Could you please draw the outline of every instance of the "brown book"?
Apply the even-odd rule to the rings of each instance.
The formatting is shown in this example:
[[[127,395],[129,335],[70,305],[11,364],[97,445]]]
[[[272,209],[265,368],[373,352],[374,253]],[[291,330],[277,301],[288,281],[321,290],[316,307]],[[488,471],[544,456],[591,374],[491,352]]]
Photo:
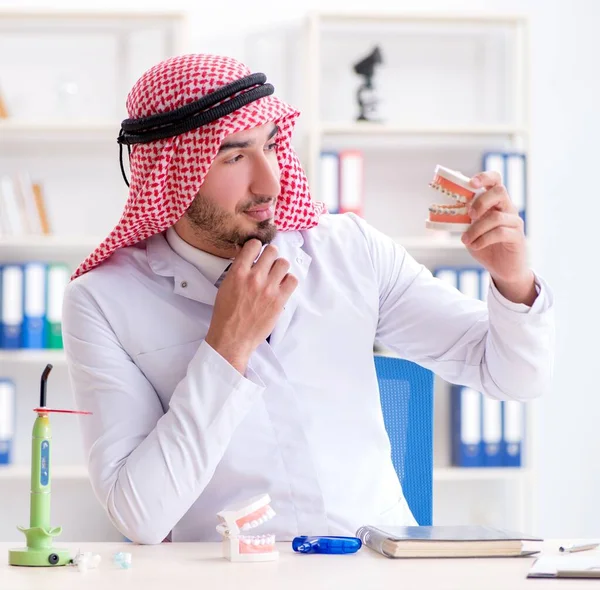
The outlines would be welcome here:
[[[41,185],[37,184],[32,184],[32,190],[35,198],[35,202],[41,224],[42,234],[47,235],[51,233],[46,209],[42,191]]]
[[[539,548],[524,548],[524,542],[542,542],[542,539],[486,526],[459,525],[459,526],[394,526],[382,528],[371,526],[364,526],[358,529],[356,536],[360,538],[364,545],[389,558],[494,557],[528,556],[539,552]]]
[[[9,115],[8,116],[8,111],[4,100],[2,96],[2,93],[0,91],[0,119],[7,119]]]

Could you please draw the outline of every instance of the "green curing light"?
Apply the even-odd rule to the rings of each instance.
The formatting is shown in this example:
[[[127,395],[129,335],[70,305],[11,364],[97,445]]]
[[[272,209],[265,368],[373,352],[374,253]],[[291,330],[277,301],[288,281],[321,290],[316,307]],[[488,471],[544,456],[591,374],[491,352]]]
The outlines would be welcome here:
[[[52,434],[49,413],[56,412],[78,414],[91,414],[87,412],[50,409],[46,407],[46,399],[47,379],[53,365],[48,364],[44,370],[41,378],[40,401],[40,407],[34,409],[37,415],[33,427],[32,438],[30,501],[30,524],[28,528],[20,526],[16,527],[25,534],[26,540],[26,547],[9,550],[9,564],[17,566],[62,566],[72,562],[70,551],[63,549],[55,549],[52,545],[53,538],[59,535],[62,531],[62,527],[50,527],[51,483],[52,468],[51,457]]]

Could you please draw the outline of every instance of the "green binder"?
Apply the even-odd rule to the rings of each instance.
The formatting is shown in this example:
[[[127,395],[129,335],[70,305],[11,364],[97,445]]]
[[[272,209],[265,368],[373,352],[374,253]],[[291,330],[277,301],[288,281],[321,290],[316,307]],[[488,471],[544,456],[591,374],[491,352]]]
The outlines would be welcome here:
[[[52,263],[48,265],[47,277],[46,338],[46,348],[51,349],[63,349],[62,328],[62,308],[64,292],[70,277],[70,272],[69,268],[66,264],[58,263]]]

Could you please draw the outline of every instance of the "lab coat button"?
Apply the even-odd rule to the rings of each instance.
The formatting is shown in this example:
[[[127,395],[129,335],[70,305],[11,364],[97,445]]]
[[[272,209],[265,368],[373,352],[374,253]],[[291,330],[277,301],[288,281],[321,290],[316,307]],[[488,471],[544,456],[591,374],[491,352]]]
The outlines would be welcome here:
[[[186,288],[187,286],[187,281],[182,281],[181,284],[180,284],[182,288]]]
[[[303,262],[303,258],[301,257],[297,257],[296,260],[297,263],[301,263]]]

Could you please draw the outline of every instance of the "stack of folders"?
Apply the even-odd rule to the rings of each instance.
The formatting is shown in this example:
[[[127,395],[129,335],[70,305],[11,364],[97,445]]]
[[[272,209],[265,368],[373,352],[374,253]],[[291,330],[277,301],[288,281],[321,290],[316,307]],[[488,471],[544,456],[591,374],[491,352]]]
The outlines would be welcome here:
[[[12,463],[13,442],[16,418],[16,406],[15,401],[16,395],[14,382],[7,378],[0,377],[0,465],[6,465]]]
[[[498,401],[466,386],[452,385],[450,390],[451,414],[451,433],[452,465],[464,467],[522,467],[525,414],[524,404],[516,401]],[[440,267],[434,271],[434,275],[448,283],[469,297],[484,300],[488,297],[490,286],[489,273],[484,269],[476,267],[461,267]]]
[[[360,216],[364,216],[364,164],[362,152],[357,150],[342,150],[340,151],[323,151],[320,156],[317,200],[324,202],[329,213],[335,214],[351,212]]]
[[[70,271],[67,265],[60,263],[31,262],[27,263],[0,264],[0,349],[59,349],[63,347],[62,336],[62,304],[65,289],[70,277]]]
[[[360,527],[355,534],[365,546],[389,558],[429,558],[512,557],[529,556],[540,552],[542,539],[514,532],[478,525],[438,526],[377,526],[369,525]]]
[[[488,171],[495,171],[500,173],[504,184],[511,199],[525,224],[525,232],[527,232],[527,222],[526,218],[527,204],[527,161],[526,154],[519,152],[488,151],[484,153],[482,162],[483,170]]]

